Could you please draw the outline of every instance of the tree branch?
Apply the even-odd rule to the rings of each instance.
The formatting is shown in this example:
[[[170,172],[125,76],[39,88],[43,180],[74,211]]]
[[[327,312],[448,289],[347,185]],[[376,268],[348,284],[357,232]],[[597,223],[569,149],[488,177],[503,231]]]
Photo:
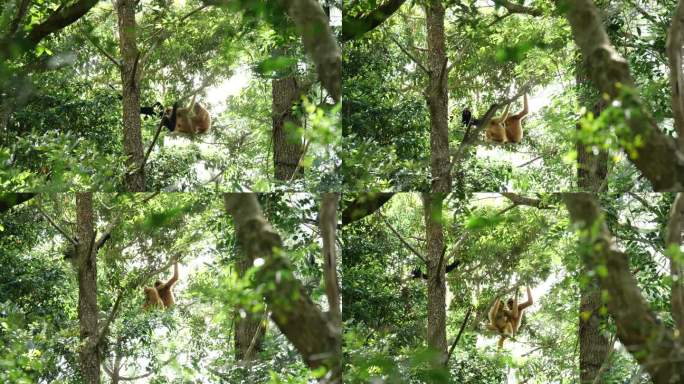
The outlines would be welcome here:
[[[618,249],[604,219],[594,195],[587,193],[566,193],[563,197],[573,223],[579,231],[580,255],[589,270],[597,270],[601,266],[607,273],[597,273],[600,288],[608,292],[607,307],[617,325],[617,334],[622,344],[649,373],[655,383],[669,383],[675,377],[684,377],[684,366],[681,362],[681,352],[674,340],[672,331],[665,327],[663,322],[653,313],[638,287],[636,279],[630,271],[629,256]]]
[[[359,38],[366,33],[374,29],[394,14],[407,0],[387,0],[369,13],[357,16],[349,16],[343,17],[342,24],[342,41],[344,42]]]
[[[467,311],[466,315],[460,327],[459,331],[450,348],[445,361],[445,366],[449,364],[448,363],[453,352],[459,340],[470,317],[472,311],[472,307],[469,307]]]
[[[394,194],[392,193],[370,192],[368,193],[364,193],[358,194],[354,200],[347,204],[345,209],[342,212],[342,227],[359,220],[373,213],[382,207],[387,202],[391,199]]]
[[[500,194],[509,200],[517,206],[521,205],[528,206],[540,209],[548,209],[550,208],[545,202],[540,199],[531,198],[514,193],[506,192]]]
[[[623,119],[629,129],[617,130],[617,136],[621,143],[626,143],[629,148],[622,144],[630,160],[652,184],[655,191],[678,191],[684,189],[684,154],[677,150],[677,146],[672,138],[661,132],[649,111],[641,101],[630,73],[628,62],[615,50],[604,28],[602,19],[592,0],[557,0],[560,9],[564,11],[571,27],[574,39],[581,51],[591,79],[600,91],[607,94],[613,100],[618,100],[624,112]]]
[[[426,264],[427,264],[426,258],[401,236],[396,229],[392,226],[381,212],[378,212],[378,214],[382,219],[385,224],[398,239],[413,253]]]
[[[510,1],[506,0],[494,0],[495,4],[499,5],[505,8],[509,13],[514,14],[512,13],[519,14],[524,14],[532,16],[542,16],[542,11],[543,10],[521,4],[514,3]]]
[[[481,119],[481,121],[475,129],[471,130],[467,130],[458,148],[453,152],[451,161],[452,167],[463,159],[467,147],[476,142],[481,133],[486,129],[498,109],[513,102],[529,91],[533,85],[533,81],[531,79],[519,89],[518,93],[511,97],[502,100],[496,103],[492,104]]]
[[[406,55],[422,70],[427,74],[431,73],[430,72],[423,64],[406,49],[398,42],[394,36],[390,35],[389,34],[390,39],[397,45],[402,52]]]
[[[40,205],[35,206],[39,212],[52,226],[68,240],[72,243],[73,246],[77,246],[78,242],[74,237],[70,235],[63,229],[45,212],[43,210]]]

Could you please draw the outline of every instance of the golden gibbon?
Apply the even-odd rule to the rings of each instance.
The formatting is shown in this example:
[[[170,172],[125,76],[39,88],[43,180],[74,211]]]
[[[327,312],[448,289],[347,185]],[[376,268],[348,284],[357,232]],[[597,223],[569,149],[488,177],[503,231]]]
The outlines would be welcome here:
[[[508,299],[506,305],[498,298],[490,310],[488,315],[489,321],[487,328],[500,334],[500,336],[497,347],[501,348],[506,338],[514,336],[519,330],[524,313],[524,310],[533,304],[533,300],[530,288],[526,287],[528,299],[525,303],[518,304],[516,296]]]
[[[211,118],[207,110],[198,103],[196,103],[190,108],[179,108],[177,102],[171,107],[167,107],[162,120],[162,125],[166,126],[170,132],[178,134],[186,134],[191,135],[200,134],[204,134],[208,132],[211,126]]]
[[[519,143],[522,139],[523,136],[522,121],[527,115],[529,111],[528,107],[528,103],[527,94],[524,94],[523,109],[516,114],[510,115],[506,118],[503,124],[505,128],[506,140],[512,143]]]
[[[143,290],[144,290],[145,300],[143,306],[143,310],[147,310],[157,308],[163,308],[163,303],[160,297],[158,292],[156,288],[150,287],[144,287]]]
[[[159,280],[155,281],[155,287],[162,301],[165,308],[169,308],[175,304],[175,300],[172,289],[176,283],[179,277],[178,270],[178,265],[176,262],[174,265],[174,274],[168,281],[164,283]]]
[[[503,123],[508,116],[509,109],[510,105],[507,105],[502,115],[498,117],[491,119],[486,129],[485,137],[489,141],[504,143],[507,141],[505,128]]]

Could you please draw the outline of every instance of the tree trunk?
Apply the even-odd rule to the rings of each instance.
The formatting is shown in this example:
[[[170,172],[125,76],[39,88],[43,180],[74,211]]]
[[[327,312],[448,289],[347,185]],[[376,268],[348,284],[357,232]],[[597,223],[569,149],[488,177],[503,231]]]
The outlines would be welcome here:
[[[681,362],[683,358],[681,345],[674,338],[674,334],[652,311],[638,287],[636,279],[631,273],[628,255],[620,251],[616,246],[594,195],[586,193],[566,193],[563,197],[573,223],[579,230],[580,243],[579,252],[587,268],[595,269],[602,265],[608,273],[599,275],[599,285],[611,296],[607,303],[608,310],[617,325],[617,336],[623,345],[649,374],[655,384],[666,384],[680,382],[684,376],[684,366]]]
[[[126,164],[128,169],[125,179],[125,184],[127,192],[145,192],[145,174],[142,166],[144,157],[142,141],[140,109],[140,55],[136,43],[136,25],[135,14],[136,0],[117,0],[116,5],[118,17],[119,40],[122,59],[122,64],[120,68],[122,85],[124,140],[123,145],[127,160]]]
[[[339,338],[332,329],[325,316],[309,297],[300,281],[295,278],[291,266],[282,251],[284,251],[280,237],[265,219],[254,194],[231,194],[224,195],[225,210],[232,216],[239,246],[252,259],[261,258],[265,263],[257,269],[254,278],[254,286],[266,287],[262,292],[271,312],[271,319],[299,352],[307,366],[314,369],[324,366],[329,370],[320,381],[326,383],[341,383],[340,357],[336,352],[336,347],[339,343]]]
[[[445,47],[444,23],[445,11],[441,0],[430,0],[426,8],[428,57],[429,83],[426,93],[426,98],[429,109],[430,117],[431,173],[431,191],[447,193],[451,191],[451,171],[449,146],[448,119],[447,61]]]
[[[254,359],[257,353],[261,351],[264,332],[262,329],[262,314],[256,313],[240,307],[236,308],[234,341],[235,357],[237,361],[249,361]],[[246,272],[253,264],[253,259],[240,248],[238,251],[238,257],[236,261],[236,270],[240,278],[244,277]],[[244,310],[245,316],[240,315]]]
[[[272,112],[274,157],[275,179],[282,181],[287,181],[293,179],[299,179],[303,177],[303,169],[299,165],[303,152],[303,138],[298,131],[302,124],[300,118],[293,113],[292,105],[298,101],[300,94],[294,74],[289,76],[272,80]]]
[[[428,278],[427,282],[428,294],[428,324],[427,328],[428,338],[428,346],[439,353],[440,357],[436,364],[442,367],[447,355],[446,322],[446,294],[445,271],[445,261],[443,257],[444,240],[442,220],[442,206],[444,195],[437,193],[423,193],[423,202],[427,244],[427,270]]]
[[[638,147],[625,149],[629,159],[652,184],[655,191],[680,191],[684,183],[684,154],[678,151],[675,141],[661,130],[651,116],[650,112],[641,101],[630,72],[628,63],[613,47],[604,27],[595,4],[592,0],[558,0],[558,8],[564,12],[571,27],[573,38],[583,54],[589,75],[598,89],[609,96],[610,101],[619,100],[623,108],[633,112],[624,115],[626,124],[629,129],[619,130],[618,139],[630,143],[639,143]],[[629,92],[621,91],[628,88]]]
[[[606,361],[611,347],[609,338],[599,329],[602,321],[599,311],[602,305],[601,294],[597,279],[593,276],[588,279],[587,285],[580,285],[579,349],[580,353],[580,382],[584,384],[593,384],[596,376],[600,374],[601,368]],[[576,144],[578,159],[577,174],[579,189],[598,194],[607,176],[607,169],[608,153],[604,150],[595,153],[579,139]],[[577,85],[583,85],[589,80],[581,62],[577,62]],[[597,117],[602,111],[603,104],[600,100],[594,104],[593,113]],[[598,95],[580,95],[580,104],[585,104]],[[583,263],[581,272],[585,276],[589,276],[589,268]],[[579,131],[580,125],[578,121],[577,127]]]
[[[80,330],[81,348],[79,354],[82,379],[84,383],[95,384],[100,383],[100,358],[98,345],[98,315],[96,254],[93,250],[94,240],[94,229],[92,199],[92,193],[76,193],[78,243],[77,248],[77,267],[79,291],[78,312]]]
[[[338,222],[337,215],[337,210],[339,195],[335,193],[323,193],[319,217],[319,224],[321,232],[323,249],[325,289],[329,307],[328,318],[332,329],[335,335],[335,344],[333,353],[337,356],[333,360],[337,365],[333,367],[333,371],[341,372],[342,350],[341,340],[342,334],[342,321],[339,281],[337,273],[337,265],[336,230]]]
[[[322,236],[324,263],[325,287],[327,297],[330,310],[330,319],[341,335],[341,311],[337,270],[336,230],[338,221],[337,216],[338,195],[334,193],[327,193],[323,195],[320,211],[319,220],[319,225]]]

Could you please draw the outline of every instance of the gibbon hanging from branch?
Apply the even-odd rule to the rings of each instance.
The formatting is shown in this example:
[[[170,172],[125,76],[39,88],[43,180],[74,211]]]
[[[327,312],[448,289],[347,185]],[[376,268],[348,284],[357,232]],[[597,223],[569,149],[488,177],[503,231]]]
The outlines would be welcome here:
[[[175,304],[175,300],[172,289],[179,277],[178,268],[178,264],[174,263],[174,274],[167,282],[163,282],[160,280],[155,281],[154,287],[144,287],[145,301],[142,309],[147,310],[151,308],[169,308]]]
[[[193,100],[188,108],[179,108],[179,103],[175,102],[173,107],[167,107],[162,118],[162,125],[167,127],[170,132],[178,134],[185,134],[193,136],[196,134],[204,134],[208,132],[211,126],[211,118],[207,110],[197,102],[196,104],[193,96]]]
[[[524,94],[523,109],[516,114],[510,115],[506,118],[503,124],[505,128],[506,141],[513,143],[519,143],[522,139],[523,136],[522,121],[527,115],[529,111],[528,104],[527,94]]]
[[[506,131],[503,122],[507,119],[510,105],[507,105],[502,115],[491,119],[486,129],[485,136],[488,141],[503,143],[507,141]]]
[[[525,309],[533,304],[533,300],[530,288],[527,287],[528,300],[522,304],[518,304],[517,299],[517,294],[513,297],[508,299],[505,304],[498,298],[490,309],[488,315],[489,324],[486,325],[488,329],[496,332],[500,335],[498,343],[498,347],[502,349],[505,339],[514,336],[519,330]]]

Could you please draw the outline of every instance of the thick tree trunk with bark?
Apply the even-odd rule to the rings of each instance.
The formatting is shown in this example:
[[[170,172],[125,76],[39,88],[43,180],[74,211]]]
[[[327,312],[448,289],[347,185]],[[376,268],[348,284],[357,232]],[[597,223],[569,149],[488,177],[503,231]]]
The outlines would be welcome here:
[[[670,270],[672,279],[671,288],[671,310],[675,326],[679,331],[679,335],[678,339],[680,344],[684,346],[684,265],[680,255],[674,253],[675,248],[681,251],[683,223],[684,219],[684,193],[679,192],[672,205],[669,216],[666,240],[666,245],[669,251],[673,253],[670,257]]]
[[[238,307],[235,314],[235,329],[234,338],[235,358],[239,361],[249,361],[255,359],[256,355],[262,350],[262,343],[265,329],[262,325],[263,314],[257,313]],[[242,278],[246,272],[253,264],[253,259],[240,249],[238,252],[238,257],[235,264],[238,276]],[[241,316],[241,311],[245,311],[245,317]]]
[[[681,382],[684,378],[684,364],[680,364],[684,357],[681,344],[675,341],[673,331],[667,328],[664,324],[652,311],[638,288],[636,279],[631,273],[628,256],[616,247],[612,236],[605,222],[594,195],[586,193],[567,193],[563,197],[572,221],[579,228],[580,244],[579,251],[583,261],[591,270],[603,265],[608,273],[599,276],[599,286],[608,292],[610,298],[607,302],[608,310],[617,325],[617,336],[624,346],[650,375],[654,383],[661,384]]]
[[[431,170],[431,192],[451,193],[451,172],[448,127],[448,112],[447,63],[445,44],[444,24],[445,12],[443,4],[440,0],[430,0],[426,8],[429,84],[425,93],[430,115]]]
[[[78,243],[77,248],[77,276],[79,289],[78,313],[80,328],[81,349],[79,356],[82,379],[84,383],[93,384],[100,384],[100,357],[98,345],[98,317],[96,253],[94,249],[94,228],[92,198],[92,193],[76,193]]]
[[[303,138],[297,130],[302,126],[301,119],[293,114],[293,104],[299,100],[300,93],[295,76],[290,74],[289,76],[272,80],[272,117],[275,178],[281,181],[287,181],[293,179],[299,179],[303,177],[303,170],[299,163],[303,153]]]
[[[227,212],[232,216],[238,242],[246,254],[252,259],[261,258],[265,261],[256,272],[254,278],[254,286],[271,287],[262,291],[271,312],[271,318],[281,331],[299,352],[307,366],[314,369],[323,366],[328,367],[328,374],[320,381],[327,383],[341,383],[341,360],[336,348],[340,341],[338,337],[322,312],[311,300],[300,281],[294,277],[292,268],[283,253],[282,241],[264,217],[254,194],[225,194],[224,201]]]
[[[602,305],[600,289],[596,277],[590,277],[586,285],[580,285],[580,315],[579,319],[580,367],[580,383],[585,384],[591,384],[600,373],[611,348],[610,341],[600,328],[602,320],[599,311]],[[608,153],[604,149],[595,154],[593,148],[589,148],[579,139],[576,144],[578,159],[577,175],[579,189],[594,193],[598,193],[607,177],[607,171]],[[589,80],[580,62],[577,66],[577,84],[582,85]],[[602,112],[603,102],[599,101],[594,104],[593,111],[594,116],[598,116]],[[591,103],[589,96],[580,97],[580,104]],[[589,276],[589,270],[583,263],[582,267],[584,276]],[[579,121],[577,127],[578,131],[580,127]]]
[[[333,370],[341,372],[342,341],[342,322],[341,305],[339,281],[337,273],[337,264],[336,231],[338,223],[337,214],[337,208],[339,195],[335,193],[324,193],[322,199],[319,218],[319,225],[321,232],[324,262],[324,276],[326,295],[329,307],[328,317],[330,326],[334,331],[336,343],[334,349],[334,353],[338,356],[335,360],[338,365]]]
[[[118,17],[119,42],[122,59],[122,64],[120,68],[122,85],[123,109],[123,126],[124,130],[123,139],[123,145],[125,153],[128,157],[126,165],[128,169],[125,179],[126,192],[145,192],[145,177],[143,165],[144,153],[142,141],[140,109],[140,75],[141,71],[140,54],[137,48],[136,37],[137,27],[135,17],[136,0],[117,0],[116,5]]]
[[[341,50],[329,24],[328,17],[317,0],[280,0],[288,15],[294,22],[301,35],[304,48],[317,66],[317,71],[322,84],[336,102],[341,101]]]
[[[679,191],[684,189],[684,154],[677,150],[677,146],[674,140],[661,131],[640,99],[629,70],[628,63],[613,47],[604,28],[596,6],[591,0],[557,0],[560,9],[564,11],[571,27],[574,39],[584,56],[588,72],[593,82],[600,91],[609,95],[610,99],[620,99],[623,108],[632,111],[624,114],[625,122],[630,129],[618,131],[619,139],[629,143],[641,142],[639,146],[633,150],[625,150],[630,160],[652,184],[655,191]],[[621,91],[626,87],[628,92]]]
[[[446,297],[445,264],[443,257],[444,240],[442,218],[442,207],[444,194],[436,193],[423,193],[424,216],[426,229],[427,249],[426,257],[428,278],[427,283],[428,295],[428,320],[427,331],[428,337],[427,342],[429,347],[440,353],[440,361],[436,362],[440,366],[444,364],[447,354],[446,323]]]

